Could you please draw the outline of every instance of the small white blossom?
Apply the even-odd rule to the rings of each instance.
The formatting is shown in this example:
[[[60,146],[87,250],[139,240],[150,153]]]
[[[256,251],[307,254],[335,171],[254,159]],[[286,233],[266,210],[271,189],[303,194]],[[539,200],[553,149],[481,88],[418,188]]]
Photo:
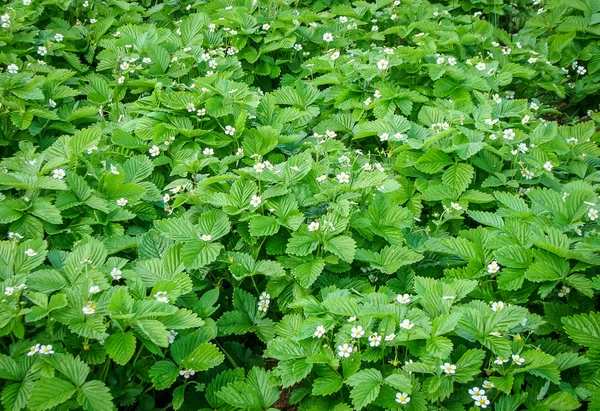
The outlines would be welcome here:
[[[396,301],[401,304],[407,304],[411,302],[411,297],[409,294],[405,294],[401,295],[400,294],[396,297]]]
[[[329,42],[333,41],[333,35],[330,33],[328,32],[323,35],[323,39],[324,41],[329,43]]]
[[[503,135],[504,139],[508,140],[512,140],[514,139],[516,135],[512,128],[511,128],[503,131]]]
[[[52,177],[55,179],[63,179],[66,175],[65,171],[62,169],[55,169],[54,168]]]
[[[515,355],[512,355],[512,359],[515,364],[520,365],[524,364],[525,360],[524,358],[520,357],[521,356],[517,354],[513,354]]]
[[[29,256],[30,257],[36,256],[38,253],[34,250],[30,248],[24,251],[25,255]]]
[[[480,396],[485,395],[485,391],[481,389],[478,387],[473,387],[473,388],[468,390],[469,395],[470,394],[473,399],[475,399]]]
[[[501,301],[497,301],[499,302],[494,302],[490,305],[492,306],[492,311],[496,312],[497,311],[501,310],[505,307],[505,303]]]
[[[396,395],[396,399],[395,400],[396,402],[404,405],[410,402],[410,398],[408,394],[404,392],[402,393],[398,392]]]
[[[160,153],[160,149],[158,146],[154,145],[149,149],[149,152],[150,156],[155,157],[159,155]]]
[[[7,67],[7,71],[11,74],[15,74],[17,73],[19,69],[17,65],[15,64],[9,64]]]
[[[342,173],[336,175],[336,177],[338,181],[340,184],[344,184],[349,183],[349,179],[350,177],[347,173],[343,172],[340,172]]]
[[[235,134],[236,129],[233,127],[229,125],[228,124],[225,128],[225,134],[232,136]]]
[[[381,344],[382,338],[382,336],[378,335],[379,334],[375,332],[370,336],[368,338],[370,347],[377,347]]]
[[[62,42],[64,38],[64,36],[62,34],[58,33],[56,34],[55,34],[54,38],[56,42]]]
[[[596,220],[599,216],[599,211],[593,208],[590,208],[588,211],[588,218],[592,221]]]
[[[346,342],[345,344],[338,346],[338,355],[339,357],[348,358],[352,352],[353,351],[353,347],[348,345]]]
[[[389,61],[384,59],[382,59],[378,61],[377,65],[378,69],[383,70],[387,69],[389,65]]]
[[[98,294],[101,290],[99,286],[96,286],[94,285],[90,287],[89,288],[88,292],[93,295],[96,294]]]
[[[477,63],[475,67],[476,67],[477,70],[481,71],[485,70],[487,66],[486,65],[486,64],[482,62],[478,62],[480,63]]]
[[[365,332],[362,327],[363,326],[356,326],[358,327],[353,327],[351,330],[351,337],[357,339],[362,337],[363,335],[364,337]]]
[[[10,286],[5,288],[4,295],[8,296],[12,296],[15,290],[15,288]]]
[[[315,221],[312,221],[308,226],[308,231],[310,232],[317,231],[319,228],[319,222]]]
[[[483,408],[487,408],[487,407],[490,403],[490,402],[486,396],[484,395],[480,396],[477,396],[477,398],[474,398],[475,404],[478,407]]]
[[[170,301],[168,297],[167,296],[167,292],[163,291],[157,291],[159,292],[155,293],[153,297],[154,297],[156,301],[163,303],[169,303]]]
[[[410,321],[411,320],[405,319],[400,323],[400,328],[402,328],[408,330],[412,329],[413,328],[415,324],[410,322]]]
[[[32,346],[29,351],[28,350],[27,356],[32,356],[39,352],[41,347],[40,348],[40,344],[35,344],[37,345]]]
[[[553,163],[552,165],[551,161],[546,161],[548,162],[544,163],[543,168],[547,171],[552,171],[553,167]]]
[[[195,374],[195,371],[192,369],[182,369],[179,374],[186,379],[188,379]]]
[[[87,305],[82,308],[82,312],[86,315],[90,315],[95,313],[96,311],[96,306],[93,302],[89,302]]]
[[[201,236],[201,240],[207,242],[211,240],[212,238],[213,237],[209,234],[202,234]]]
[[[117,268],[113,268],[110,273],[111,277],[115,280],[120,280],[122,277],[122,272],[121,270]]]
[[[488,269],[488,273],[493,274],[498,273],[496,272],[500,271],[500,267],[497,261],[493,260],[487,267]]]
[[[566,295],[570,293],[570,288],[565,286],[562,286],[559,292],[558,291],[558,296],[562,298],[566,296]]]
[[[458,211],[462,210],[462,206],[459,203],[451,202],[451,208]]]
[[[250,205],[254,207],[258,207],[261,203],[261,197],[256,195],[253,195],[251,201],[250,200]]]
[[[128,200],[124,198],[121,198],[116,200],[116,205],[122,207],[126,206],[128,202]]]
[[[321,175],[317,177],[316,176],[316,181],[318,182],[322,182],[326,180],[327,179],[327,175],[323,174],[324,175]]]
[[[440,365],[440,367],[445,374],[455,374],[456,372],[456,365],[448,363],[444,363],[443,365]]]
[[[54,354],[53,347],[52,345],[43,345],[39,347],[39,354],[44,355],[49,355]]]
[[[202,155],[210,156],[214,155],[214,149],[206,147],[207,148],[204,148],[202,152],[204,154]]]
[[[393,332],[392,334],[390,334],[386,336],[385,337],[385,341],[388,342],[392,341],[396,336]]]

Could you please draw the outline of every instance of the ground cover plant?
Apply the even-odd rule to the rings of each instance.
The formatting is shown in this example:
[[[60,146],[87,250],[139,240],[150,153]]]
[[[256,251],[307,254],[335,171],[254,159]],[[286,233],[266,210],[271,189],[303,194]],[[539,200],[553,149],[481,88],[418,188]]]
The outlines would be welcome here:
[[[0,385],[3,410],[297,410],[306,411],[389,410],[600,410],[600,315],[596,298],[600,290],[599,184],[600,6],[599,0],[460,0],[436,3],[423,0],[339,1],[234,0],[178,1],[20,0],[0,3]]]

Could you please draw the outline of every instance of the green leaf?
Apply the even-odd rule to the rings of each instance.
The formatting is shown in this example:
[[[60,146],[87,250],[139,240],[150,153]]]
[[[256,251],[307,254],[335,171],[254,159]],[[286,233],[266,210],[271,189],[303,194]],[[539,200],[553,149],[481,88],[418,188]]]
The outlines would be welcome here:
[[[565,317],[561,320],[568,335],[573,341],[583,346],[590,347],[600,345],[600,313],[595,312],[591,312],[586,314],[579,314],[569,317]]]
[[[79,387],[84,383],[90,371],[90,370],[86,363],[77,357],[77,359],[70,354],[57,353],[46,359],[56,369],[68,378],[74,384]]]
[[[182,361],[182,365],[186,368],[192,369],[196,371],[204,371],[217,366],[224,361],[224,356],[214,344],[210,343],[204,343],[200,345]]]
[[[324,243],[326,250],[331,252],[343,260],[347,262],[352,262],[354,258],[356,250],[356,243],[351,237],[345,236],[337,236],[325,241]]]
[[[464,163],[459,163],[453,165],[446,170],[442,176],[442,180],[443,184],[452,187],[458,195],[464,192],[468,187],[473,179],[475,173],[473,168],[470,164]]]
[[[376,399],[379,393],[383,379],[381,373],[375,369],[365,369],[356,373],[346,380],[346,384],[347,384],[353,387],[350,394],[353,404],[356,409],[362,409]]]
[[[323,259],[318,257],[309,262],[302,264],[295,267],[294,272],[296,278],[299,284],[303,287],[307,288],[311,286],[316,280],[322,272],[325,266],[325,263]]]
[[[279,230],[280,225],[275,217],[271,216],[256,216],[250,220],[249,225],[250,234],[257,237],[262,236],[270,236],[276,234]]]
[[[485,352],[477,349],[472,349],[465,352],[462,356],[456,363],[456,373],[453,377],[457,382],[464,383],[471,381],[479,373],[485,357]]]
[[[323,396],[332,394],[339,391],[342,387],[343,383],[342,377],[336,372],[333,370],[326,375],[315,379],[312,384],[312,395],[319,395]]]
[[[111,411],[116,409],[112,402],[113,398],[108,387],[103,382],[96,380],[86,382],[81,388],[78,395],[78,401],[86,411]]]
[[[196,241],[184,244],[182,251],[182,258],[184,263],[187,268],[192,269],[202,268],[203,267],[210,264],[216,260],[224,246],[219,243],[209,242],[209,243],[199,240]]]
[[[157,362],[151,367],[149,371],[149,375],[152,379],[152,383],[157,390],[163,390],[170,387],[174,383],[176,379],[179,375],[180,368],[176,365],[170,361],[163,360]]]
[[[420,171],[430,174],[434,174],[438,172],[445,167],[453,163],[450,158],[446,153],[439,149],[434,147],[428,150],[426,154],[419,158],[415,164],[415,168]]]
[[[31,395],[28,405],[31,410],[36,411],[47,410],[65,402],[73,396],[78,389],[72,384],[64,380],[54,377],[47,377],[37,381],[32,388]]]
[[[106,338],[104,345],[106,351],[110,358],[114,360],[117,364],[124,365],[131,359],[135,351],[136,344],[136,340],[134,335],[128,332],[129,333],[115,333]]]
[[[547,407],[547,409],[557,411],[569,411],[577,409],[582,405],[572,395],[566,392],[558,392],[545,399],[541,401],[541,405]]]
[[[231,226],[228,216],[220,210],[211,210],[201,216],[198,223],[200,235],[210,235],[212,241],[215,241],[229,233]]]

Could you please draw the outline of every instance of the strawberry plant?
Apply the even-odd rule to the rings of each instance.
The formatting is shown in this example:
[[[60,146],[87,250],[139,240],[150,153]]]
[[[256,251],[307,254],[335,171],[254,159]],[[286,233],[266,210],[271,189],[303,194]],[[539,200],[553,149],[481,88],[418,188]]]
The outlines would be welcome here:
[[[446,2],[402,0],[356,1],[223,0],[168,2],[114,0],[14,0],[0,4],[0,387],[4,410],[297,410],[301,411],[398,410],[600,410],[600,316],[596,297],[600,292],[599,188],[600,3],[596,0],[494,2],[483,0]]]

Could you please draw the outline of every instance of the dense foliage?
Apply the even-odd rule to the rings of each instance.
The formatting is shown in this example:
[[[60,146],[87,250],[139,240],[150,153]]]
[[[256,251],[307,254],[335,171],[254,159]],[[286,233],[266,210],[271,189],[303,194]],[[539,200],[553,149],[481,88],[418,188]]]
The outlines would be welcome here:
[[[0,3],[0,390],[4,410],[261,410],[344,411],[356,409],[547,411],[600,410],[600,313],[596,312],[600,283],[599,188],[600,0],[541,0],[529,1],[457,0],[436,4],[424,0],[336,1],[237,0],[185,1],[20,0]]]

